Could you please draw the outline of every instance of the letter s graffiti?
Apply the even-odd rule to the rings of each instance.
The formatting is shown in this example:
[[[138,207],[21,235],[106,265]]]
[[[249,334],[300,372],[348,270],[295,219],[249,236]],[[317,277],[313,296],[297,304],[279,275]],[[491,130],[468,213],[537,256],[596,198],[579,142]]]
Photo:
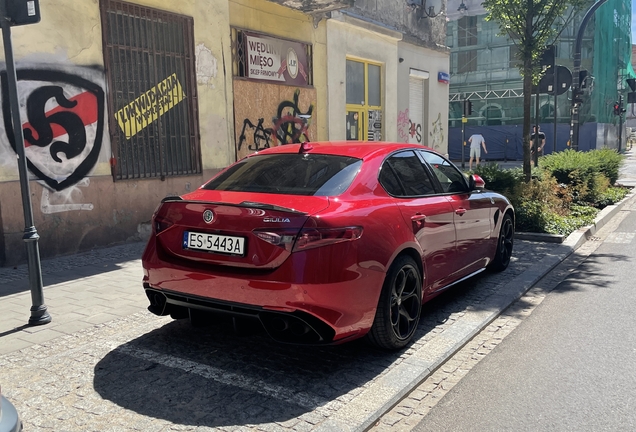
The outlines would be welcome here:
[[[76,184],[86,177],[95,166],[99,158],[104,130],[105,118],[105,96],[102,86],[77,75],[50,69],[21,69],[16,71],[19,89],[26,97],[24,104],[24,114],[22,132],[25,137],[25,153],[28,169],[54,191],[61,191]],[[13,129],[6,71],[0,71],[0,81],[1,107],[5,134],[11,147],[16,151],[16,142]],[[96,77],[99,83],[101,75]],[[82,68],[83,73],[88,71]]]
[[[62,87],[56,86],[43,86],[33,91],[27,100],[27,111],[28,121],[39,137],[34,137],[31,128],[23,129],[25,139],[29,144],[44,148],[50,144],[50,154],[56,162],[63,163],[57,153],[63,153],[67,159],[71,159],[81,154],[86,145],[86,131],[81,118],[73,112],[67,111],[62,111],[52,114],[47,117],[45,109],[46,103],[53,97],[60,107],[71,109],[77,105],[77,101],[70,101],[64,96]],[[52,124],[56,124],[63,128],[68,134],[68,143],[61,141],[56,141],[51,144],[53,136]]]

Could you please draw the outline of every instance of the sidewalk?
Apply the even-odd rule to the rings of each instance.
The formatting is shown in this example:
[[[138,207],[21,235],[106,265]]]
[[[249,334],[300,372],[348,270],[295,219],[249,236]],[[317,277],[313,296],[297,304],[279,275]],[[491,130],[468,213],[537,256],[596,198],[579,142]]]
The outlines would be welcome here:
[[[0,367],[0,381],[4,380],[5,390],[10,391],[7,379],[12,381],[11,387],[22,393],[28,385],[20,378],[29,376],[29,371],[19,364],[41,349],[38,355],[46,358],[47,350],[56,349],[64,335],[91,333],[83,336],[95,338],[95,344],[99,345],[99,333],[107,324],[112,332],[139,323],[152,327],[160,325],[159,319],[146,312],[147,301],[141,285],[142,272],[140,258],[144,243],[131,243],[74,255],[42,261],[45,301],[53,321],[45,326],[27,327],[31,303],[26,265],[0,269],[0,366],[12,366],[3,373]],[[455,312],[441,323],[433,313],[424,317],[415,342],[380,373],[373,374],[358,387],[345,394],[347,402],[330,405],[327,418],[307,430],[326,431],[363,431],[372,425],[405,395],[411,391],[447,359],[521,296],[547,273],[572,253],[625,206],[633,209],[636,204],[636,190],[623,201],[600,212],[594,225],[573,233],[561,244],[516,240],[511,266],[503,273],[487,275],[473,282],[475,297],[470,306]],[[636,186],[636,150],[631,150],[618,182],[628,186]],[[322,416],[326,416],[324,407],[318,407]]]
[[[72,334],[79,330],[146,310],[147,300],[141,285],[142,273],[140,258],[145,243],[136,242],[42,261],[42,271],[44,287],[44,300],[53,321],[49,324],[31,327],[27,325],[30,314],[31,300],[28,277],[28,269],[26,264],[13,268],[0,268],[0,355],[15,351],[65,335]]]

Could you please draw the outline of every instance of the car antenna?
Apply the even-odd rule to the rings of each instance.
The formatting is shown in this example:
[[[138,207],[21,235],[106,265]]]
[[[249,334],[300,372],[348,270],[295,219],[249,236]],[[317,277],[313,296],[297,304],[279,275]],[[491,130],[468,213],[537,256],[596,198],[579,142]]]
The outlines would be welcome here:
[[[313,148],[312,144],[309,142],[302,142],[299,149],[299,154],[302,153],[312,150]]]

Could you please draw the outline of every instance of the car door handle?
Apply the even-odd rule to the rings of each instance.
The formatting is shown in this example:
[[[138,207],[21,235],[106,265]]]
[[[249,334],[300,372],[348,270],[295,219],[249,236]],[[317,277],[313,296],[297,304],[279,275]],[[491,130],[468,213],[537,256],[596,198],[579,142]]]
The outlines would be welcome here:
[[[411,220],[413,224],[413,227],[415,232],[419,231],[422,227],[423,224],[426,217],[426,216],[420,213],[416,213],[416,214],[411,216]]]
[[[458,208],[455,212],[457,215],[462,216],[466,213],[466,209],[462,208]]]

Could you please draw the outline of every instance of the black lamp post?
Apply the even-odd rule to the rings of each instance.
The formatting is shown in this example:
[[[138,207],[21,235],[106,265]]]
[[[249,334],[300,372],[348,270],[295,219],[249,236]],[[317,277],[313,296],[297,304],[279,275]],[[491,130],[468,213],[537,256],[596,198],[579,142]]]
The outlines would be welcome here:
[[[27,166],[25,155],[24,143],[18,98],[16,73],[11,40],[11,26],[32,23],[35,19],[39,20],[39,7],[36,11],[36,2],[6,2],[6,0],[0,0],[0,24],[2,32],[5,55],[7,85],[8,89],[13,131],[18,161],[18,166],[25,226],[23,238],[26,244],[28,260],[29,278],[32,301],[31,314],[28,325],[41,325],[51,322],[51,318],[44,303],[42,275],[38,244],[39,236],[34,225]],[[12,8],[11,12],[21,14],[20,18],[24,18],[23,22],[16,23],[14,17],[9,17],[7,6]],[[24,6],[24,10],[20,10],[20,6]]]

